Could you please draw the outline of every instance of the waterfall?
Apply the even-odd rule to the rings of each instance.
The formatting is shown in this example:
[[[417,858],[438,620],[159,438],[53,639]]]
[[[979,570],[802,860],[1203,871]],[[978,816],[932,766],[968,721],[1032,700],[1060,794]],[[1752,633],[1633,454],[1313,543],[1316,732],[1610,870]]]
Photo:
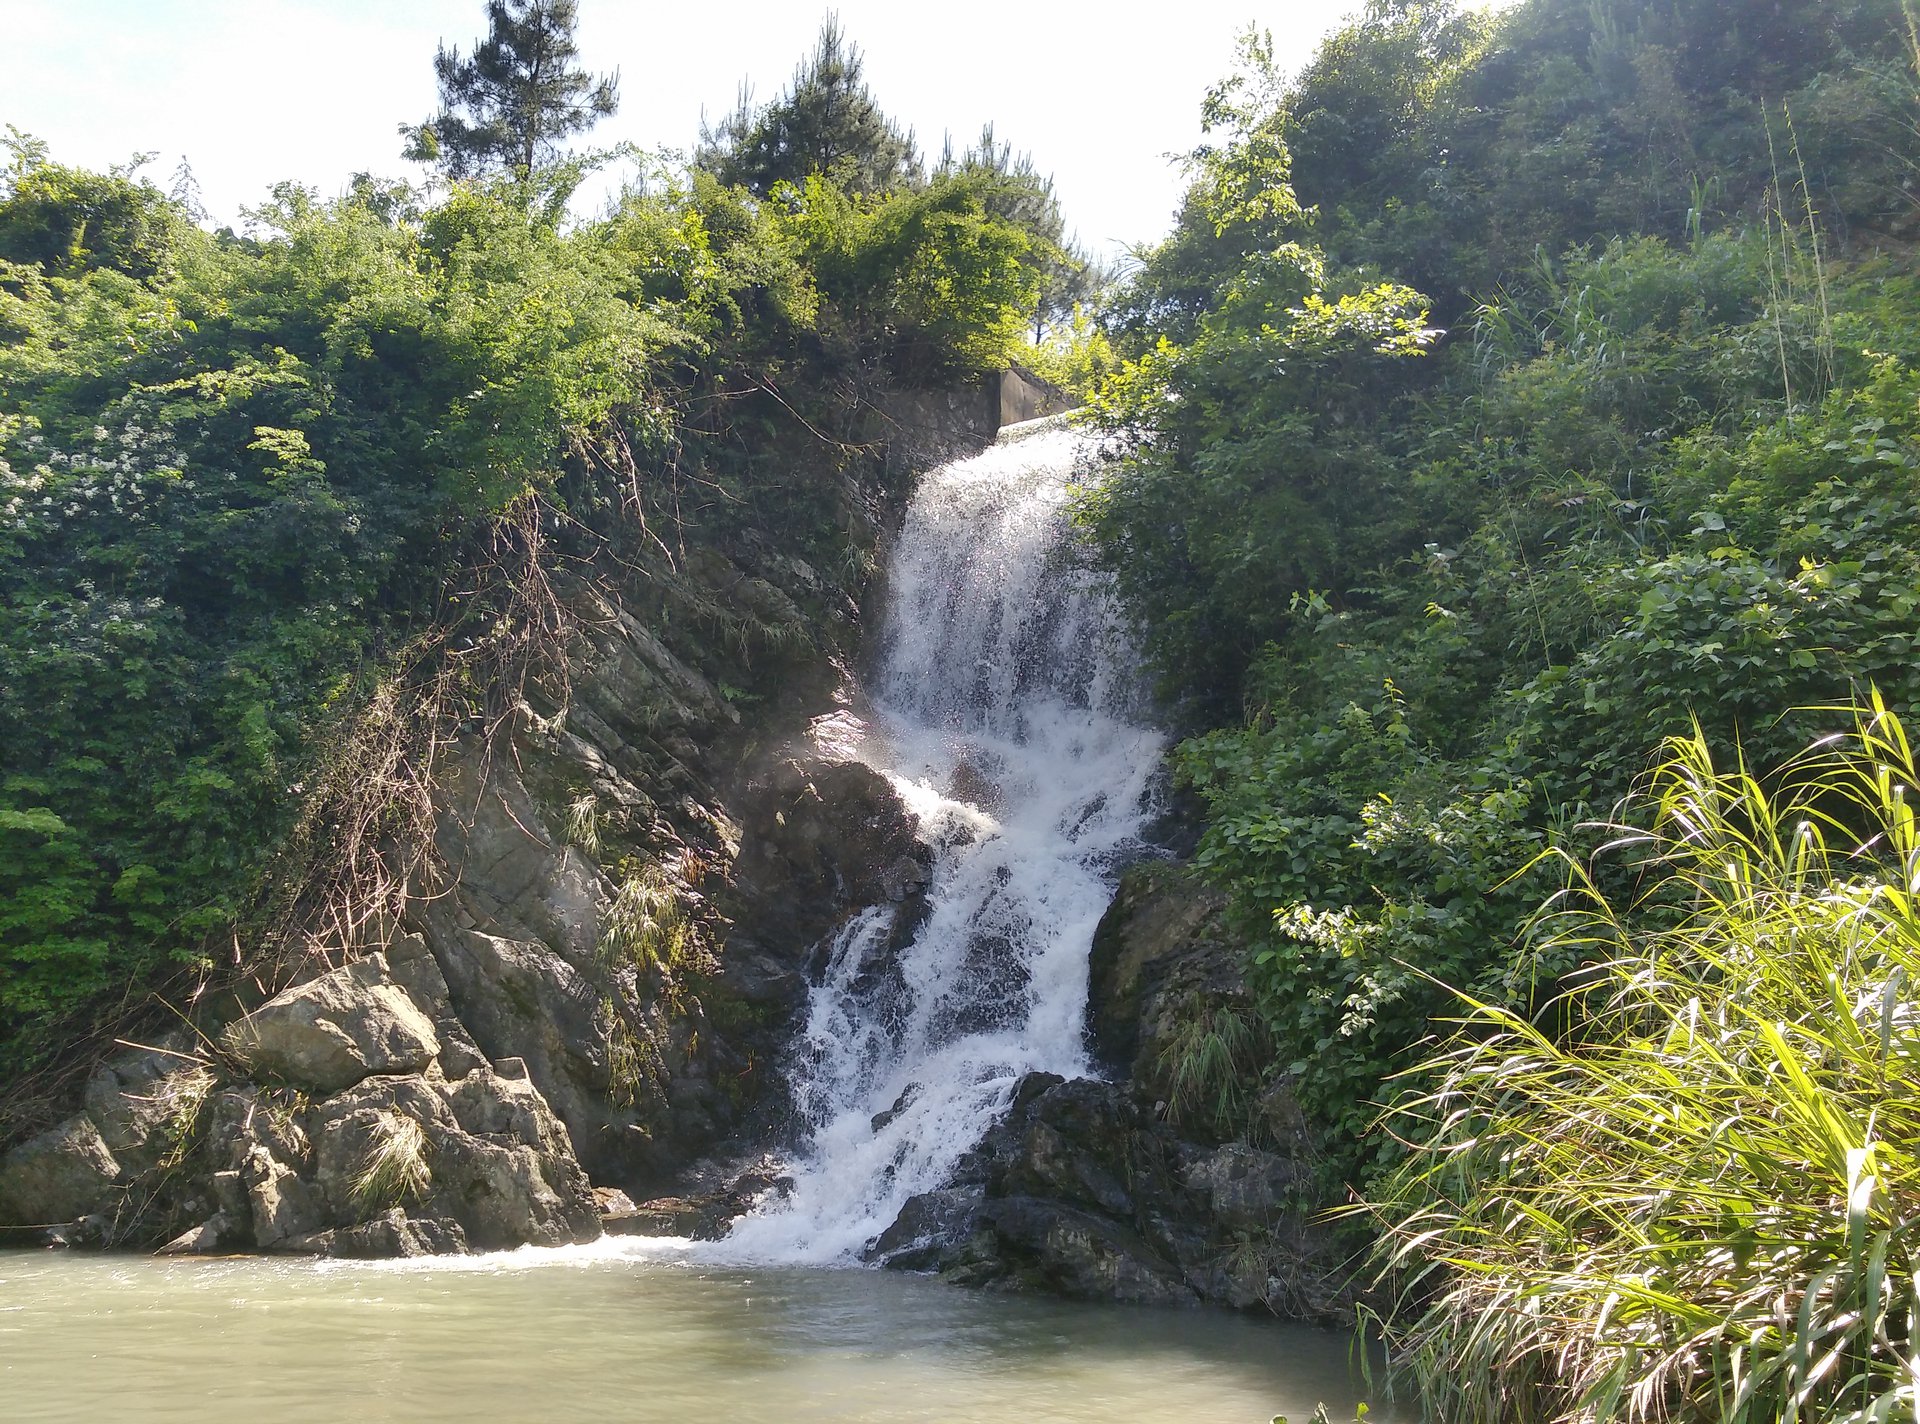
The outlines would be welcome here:
[[[913,1195],[945,1185],[955,1165],[1006,1109],[1020,1076],[1036,1070],[1083,1076],[1088,948],[1120,867],[1138,852],[1164,739],[1144,721],[1133,659],[1107,577],[1090,569],[1066,519],[1068,488],[1085,443],[1053,421],[1005,434],[993,449],[927,473],[915,493],[887,568],[887,602],[856,753],[892,780],[936,850],[925,918],[901,945],[885,909],[854,918],[829,947],[792,1067],[794,1097],[811,1130],[790,1195],[739,1222],[724,1247],[728,1255],[764,1260],[827,1262],[853,1259]]]

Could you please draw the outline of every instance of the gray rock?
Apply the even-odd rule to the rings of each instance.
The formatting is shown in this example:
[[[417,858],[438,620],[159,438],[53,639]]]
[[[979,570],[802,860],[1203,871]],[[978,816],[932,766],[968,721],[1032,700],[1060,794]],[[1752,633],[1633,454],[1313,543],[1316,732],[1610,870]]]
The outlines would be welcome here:
[[[436,826],[436,845],[448,866],[462,867],[458,905],[467,928],[483,926],[508,938],[536,940],[580,970],[592,966],[600,942],[602,909],[611,897],[611,887],[591,860],[550,832],[533,797],[510,762],[489,757],[484,746],[462,747],[462,753],[448,761],[436,796],[443,809]],[[463,1017],[467,1006],[458,977],[446,961],[437,936],[428,935]]]
[[[297,1116],[298,1096],[285,1092],[273,1097],[247,1084],[216,1091],[211,1105],[205,1152],[216,1169],[216,1187],[222,1170],[238,1172],[246,1166],[256,1147],[264,1147],[275,1159],[304,1175],[311,1172],[314,1157],[312,1145]],[[232,1213],[238,1220],[248,1213],[236,1208]]]
[[[247,1193],[255,1245],[262,1250],[276,1250],[289,1240],[315,1232],[324,1225],[324,1215],[308,1184],[293,1171],[276,1160],[263,1148],[256,1148],[246,1171]]]
[[[862,1254],[862,1260],[894,1269],[917,1271],[935,1270],[972,1236],[985,1193],[978,1185],[927,1192],[911,1198],[891,1225]]]
[[[485,1251],[526,1245],[554,1246],[597,1239],[601,1220],[586,1177],[575,1162],[546,1155],[528,1146],[460,1133],[446,1136],[437,1145],[431,1203],[461,1224],[474,1247]]]
[[[209,1180],[209,1190],[220,1212],[231,1222],[249,1220],[251,1216],[251,1202],[243,1172],[237,1169],[214,1171]]]
[[[404,1121],[419,1126],[425,1139],[426,1163],[430,1175],[437,1172],[436,1149],[441,1138],[461,1130],[439,1090],[420,1076],[371,1078],[319,1104],[311,1113],[311,1128],[316,1150],[314,1181],[330,1219],[352,1225],[373,1212],[399,1206],[398,1202],[369,1200],[362,1188],[363,1179],[376,1154]]]
[[[181,1055],[147,1050],[118,1054],[100,1066],[88,1083],[83,1104],[126,1178],[153,1170],[166,1156],[179,1150],[194,1128],[214,1079],[205,1066],[185,1060]]]
[[[121,1200],[122,1170],[92,1119],[82,1114],[14,1148],[0,1162],[0,1225],[33,1226],[67,1223],[109,1210]]]
[[[1187,1141],[1143,1107],[1122,1085],[1031,1074],[1017,1086],[1009,1113],[962,1163],[955,1187],[913,1199],[870,1249],[867,1258],[906,1269],[935,1269],[960,1284],[1036,1290],[1082,1298],[1169,1304],[1205,1300],[1331,1323],[1353,1317],[1353,1274],[1334,1234],[1298,1201],[1309,1181],[1303,1157],[1235,1143],[1212,1147]]]
[[[1196,1156],[1183,1171],[1186,1186],[1204,1201],[1215,1224],[1225,1232],[1252,1235],[1271,1232],[1281,1220],[1297,1209],[1297,1191],[1308,1184],[1299,1164],[1291,1158],[1233,1142],[1208,1153]]]
[[[469,1134],[504,1137],[557,1158],[572,1159],[573,1151],[565,1124],[556,1116],[522,1068],[519,1076],[511,1076],[481,1067],[446,1089],[445,1097],[460,1127]],[[516,1060],[502,1060],[511,1065]]]
[[[393,978],[432,1019],[440,1044],[439,1061],[443,1074],[453,1081],[486,1064],[486,1057],[454,1010],[448,985],[423,936],[417,933],[397,937],[385,950]]]
[[[418,1217],[396,1207],[367,1222],[316,1233],[291,1240],[283,1247],[287,1252],[352,1259],[414,1258],[435,1255],[466,1254],[470,1249],[459,1223],[444,1218]]]
[[[612,1022],[604,1009],[605,991],[566,957],[539,940],[455,927],[438,911],[429,919],[428,938],[458,1006],[480,1049],[497,1065],[515,1058],[568,1130],[576,1153],[602,1175],[619,1175],[619,1168],[606,1157],[624,1119],[610,1096],[613,1075],[611,1049]]]
[[[324,1092],[334,1092],[375,1074],[411,1073],[426,1068],[441,1048],[431,1020],[393,979],[384,955],[373,954],[282,993],[227,1030],[222,1041],[228,1052],[253,1073]]]
[[[231,1249],[242,1242],[244,1235],[222,1211],[204,1222],[181,1233],[159,1248],[155,1254],[161,1256],[209,1255]]]
[[[1114,1221],[1048,1201],[1014,1195],[984,1203],[979,1218],[992,1239],[978,1278],[981,1283],[1002,1282],[1078,1299],[1162,1305],[1195,1304],[1198,1298],[1178,1266],[1165,1258],[1141,1235]],[[965,1258],[948,1273],[958,1283],[972,1282],[972,1263]]]
[[[530,1082],[479,1069],[452,1086],[416,1076],[369,1079],[314,1109],[317,1189],[333,1221],[353,1225],[401,1206],[424,1218],[444,1218],[457,1223],[473,1249],[505,1249],[526,1244],[555,1245],[594,1239],[599,1233],[599,1213],[587,1178],[572,1154],[566,1129]],[[361,1187],[375,1152],[406,1123],[419,1128],[427,1179],[407,1203],[369,1200]],[[385,1239],[375,1232],[366,1243]]]

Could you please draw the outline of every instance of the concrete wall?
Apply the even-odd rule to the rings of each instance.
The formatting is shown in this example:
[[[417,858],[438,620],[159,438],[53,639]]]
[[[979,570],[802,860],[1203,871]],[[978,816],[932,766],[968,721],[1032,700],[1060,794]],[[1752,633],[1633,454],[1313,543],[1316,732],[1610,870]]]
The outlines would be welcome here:
[[[1029,370],[1015,363],[999,377],[999,422],[1002,427],[1061,413],[1074,408],[1078,404],[1068,393]]]

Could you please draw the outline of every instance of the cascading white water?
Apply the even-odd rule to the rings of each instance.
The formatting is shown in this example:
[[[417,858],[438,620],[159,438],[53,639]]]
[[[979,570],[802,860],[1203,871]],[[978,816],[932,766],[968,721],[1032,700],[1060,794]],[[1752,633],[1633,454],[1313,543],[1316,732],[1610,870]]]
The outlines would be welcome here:
[[[788,1196],[739,1222],[722,1249],[737,1258],[825,1263],[854,1258],[914,1194],[937,1188],[1007,1107],[1019,1077],[1037,1069],[1072,1076],[1088,1072],[1083,1043],[1088,949],[1121,862],[1137,851],[1164,738],[1141,721],[1135,665],[1106,577],[1089,569],[1068,527],[1064,503],[1084,442],[1054,424],[1011,433],[985,453],[923,476],[891,558],[883,642],[856,751],[893,781],[936,849],[926,917],[905,946],[888,945],[890,915],[878,910],[854,919],[830,946],[823,980],[812,990],[792,1088],[813,1133]]]

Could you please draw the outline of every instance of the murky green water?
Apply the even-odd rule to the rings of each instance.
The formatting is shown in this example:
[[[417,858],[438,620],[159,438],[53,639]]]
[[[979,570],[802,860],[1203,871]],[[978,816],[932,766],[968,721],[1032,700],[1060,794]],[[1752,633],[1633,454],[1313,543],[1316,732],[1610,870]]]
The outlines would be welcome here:
[[[629,1424],[801,1424],[805,1421],[1098,1421],[1102,1424],[1262,1424],[1278,1412],[1302,1424],[1321,1399],[1342,1419],[1356,1397],[1341,1336],[1210,1312],[1087,1307],[977,1295],[922,1279],[864,1270],[702,1268],[607,1246],[420,1265],[234,1260],[203,1262],[25,1253],[0,1253],[0,1417],[12,1424],[50,1420],[225,1421],[625,1421]]]

